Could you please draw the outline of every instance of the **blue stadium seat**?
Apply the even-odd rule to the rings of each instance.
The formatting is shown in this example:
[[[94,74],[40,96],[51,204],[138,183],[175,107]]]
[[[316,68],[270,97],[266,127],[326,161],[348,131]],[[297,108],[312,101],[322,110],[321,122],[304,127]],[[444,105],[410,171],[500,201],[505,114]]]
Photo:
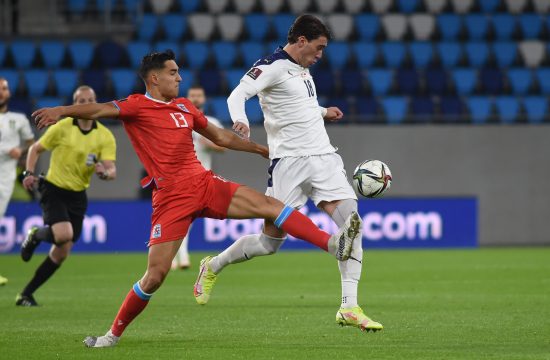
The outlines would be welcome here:
[[[480,67],[486,64],[488,60],[489,56],[489,50],[487,42],[470,42],[465,44],[465,50],[470,66],[476,67]]]
[[[116,42],[109,40],[97,44],[95,52],[99,59],[100,65],[106,68],[111,68],[115,67],[122,66],[125,54],[125,50],[122,45]]]
[[[245,105],[245,109],[247,117],[248,118],[250,123],[253,124],[261,123],[263,120],[263,114],[260,106],[258,97],[256,96],[253,97],[246,101]]]
[[[350,105],[348,100],[344,97],[330,97],[325,103],[326,106],[333,106],[338,108],[342,111],[344,115],[342,119],[338,121],[340,122],[338,123],[344,123],[349,122],[349,118],[350,118],[352,114]]]
[[[177,59],[180,52],[180,47],[179,42],[175,41],[159,41],[155,43],[154,42],[153,51],[158,52],[162,52],[168,49],[171,49],[175,54]]]
[[[204,88],[206,94],[211,94],[216,95],[222,93],[222,77],[219,71],[215,69],[207,69],[205,70],[200,70],[198,74],[198,81],[200,85]]]
[[[221,122],[229,124],[231,121],[227,103],[227,97],[211,97],[209,101],[211,108],[213,112],[213,116],[220,120]]]
[[[229,91],[231,91],[239,84],[241,79],[245,75],[248,70],[243,68],[239,69],[234,68],[227,71],[226,70],[225,76],[227,84]]]
[[[345,67],[348,63],[350,56],[351,51],[349,46],[347,42],[334,41],[330,43],[328,47],[324,50],[324,54],[327,58],[329,63],[333,69],[341,69]]]
[[[251,67],[255,62],[263,57],[267,53],[264,44],[260,42],[240,42],[238,46],[242,57],[243,61],[245,67]]]
[[[481,96],[476,96],[467,98],[466,103],[470,114],[470,118],[472,123],[479,124],[487,122],[490,118],[492,114],[492,102],[489,97]]]
[[[89,68],[93,57],[94,49],[93,43],[91,41],[83,40],[78,40],[68,43],[68,49],[72,62],[74,68],[81,69]]]
[[[21,69],[25,69],[30,67],[34,61],[36,50],[35,44],[33,42],[24,40],[20,40],[18,41],[13,41],[11,45],[11,51],[12,57],[15,63],[16,68]]]
[[[435,112],[435,107],[432,98],[428,97],[413,97],[411,101],[411,112],[414,117],[413,120],[416,122],[422,122],[431,120]]]
[[[78,78],[79,74],[76,70],[68,69],[62,70],[57,70],[53,72],[53,78],[57,91],[57,95],[65,97],[72,95],[78,84]]]
[[[449,85],[447,73],[441,68],[433,67],[435,68],[428,68],[425,73],[426,88],[428,93],[434,95],[439,95],[447,93],[449,88]]]
[[[493,29],[495,33],[498,40],[510,40],[516,30],[516,19],[513,15],[504,13],[502,14],[496,14],[492,16]]]
[[[32,113],[33,109],[30,100],[26,97],[12,97],[10,100],[9,104],[9,108],[11,111],[20,112],[24,114],[29,115]]]
[[[393,71],[386,69],[372,69],[366,72],[367,79],[374,95],[386,95],[390,90],[393,83]]]
[[[137,39],[144,41],[152,41],[157,31],[158,23],[158,17],[153,14],[144,14],[141,19],[137,25]]]
[[[500,4],[500,0],[483,0],[478,3],[480,3],[481,11],[485,12],[486,13],[493,13],[497,11]]]
[[[548,98],[541,96],[532,96],[523,98],[523,106],[524,106],[528,122],[531,123],[542,123],[547,116],[549,110],[548,105]]]
[[[362,97],[357,99],[356,105],[358,114],[361,116],[361,119],[366,121],[375,120],[378,114],[379,105],[377,100],[373,97]]]
[[[538,83],[541,90],[541,94],[548,95],[550,95],[550,68],[538,68],[535,73]]]
[[[542,17],[538,14],[520,14],[519,17],[519,25],[522,31],[523,37],[525,39],[538,39],[542,29]]]
[[[183,46],[183,51],[185,55],[185,59],[184,64],[194,69],[200,68],[204,66],[208,59],[210,54],[210,50],[205,42],[192,42],[185,42]]]
[[[380,31],[380,21],[378,16],[373,14],[363,14],[355,16],[355,26],[359,35],[360,40],[367,41],[371,41],[375,39]]]
[[[459,15],[446,13],[441,15],[437,16],[437,25],[440,31],[443,40],[448,41],[456,41],[461,31],[462,27],[461,19]]]
[[[38,98],[35,102],[35,109],[38,109],[46,107],[53,107],[65,105],[65,98],[61,97],[40,97],[42,98]]]
[[[502,123],[512,123],[516,121],[519,115],[520,109],[520,104],[518,99],[514,96],[502,96],[495,99],[495,105],[498,117]]]
[[[420,4],[420,0],[398,0],[397,3],[399,11],[399,12],[404,13],[412,13],[416,11]]]
[[[433,47],[431,42],[413,42],[409,44],[409,52],[411,56],[413,63],[416,68],[425,68],[432,62],[433,54]]]
[[[464,20],[466,29],[470,40],[484,40],[487,34],[488,28],[489,23],[485,15],[481,14],[470,14],[465,16]]]
[[[187,28],[187,24],[186,17],[179,14],[168,14],[161,17],[161,25],[165,35],[165,39],[172,41],[177,41],[181,39],[185,35]]]
[[[477,82],[477,71],[471,68],[459,68],[461,69],[456,69],[451,72],[453,81],[454,81],[456,91],[460,95],[464,95],[471,94],[474,90],[476,86]]]
[[[334,75],[330,69],[316,68],[313,71],[312,75],[315,85],[317,96],[327,95],[331,95],[335,92],[335,88]],[[304,86],[304,90],[306,89]]]
[[[484,68],[479,71],[479,78],[483,92],[487,94],[498,94],[502,93],[503,89],[503,76],[500,70],[493,68]]]
[[[0,76],[6,79],[12,95],[12,99],[14,98],[17,91],[19,87],[20,78],[19,73],[17,70],[10,69],[0,68]]]
[[[179,0],[179,5],[182,12],[187,13],[192,13],[196,12],[199,6],[200,6],[201,0]]]
[[[391,124],[398,124],[403,122],[407,114],[408,103],[406,97],[397,97],[392,96],[384,98],[381,102],[382,107],[386,116],[387,122]]]
[[[81,15],[86,9],[88,0],[68,0],[67,4],[68,10],[69,12],[77,15]]]
[[[142,58],[147,54],[151,53],[152,48],[149,42],[137,41],[131,41],[127,43],[126,48],[130,63],[131,67],[136,69],[140,66]]]
[[[355,69],[343,69],[340,73],[340,82],[344,93],[351,95],[357,95],[363,91],[362,76],[360,71]]]
[[[445,97],[441,97],[439,105],[440,111],[442,115],[442,119],[447,122],[453,122],[462,121],[464,114],[464,106],[460,98],[455,96],[447,96]]]
[[[526,68],[516,68],[508,70],[507,74],[509,83],[513,94],[518,95],[524,95],[528,93],[532,85],[533,81],[533,77],[530,69]]]
[[[385,42],[381,44],[381,51],[385,60],[386,67],[397,67],[401,66],[405,58],[406,53],[406,49],[404,43],[398,42]]]
[[[378,49],[376,45],[372,43],[362,42],[356,42],[352,44],[352,49],[356,59],[358,67],[363,69],[372,67],[374,64],[378,56]]]
[[[235,43],[226,41],[221,41],[219,42],[214,42],[211,47],[214,58],[217,65],[219,69],[225,69],[229,68],[234,64],[237,57],[237,48]]]
[[[249,14],[245,16],[244,23],[249,39],[255,41],[262,41],[266,38],[270,28],[270,18],[263,14],[254,13],[256,14]]]
[[[6,50],[6,46],[4,42],[0,42],[0,68],[1,68],[4,62],[6,55],[7,51]]]
[[[39,50],[45,65],[47,68],[54,69],[59,68],[64,58],[65,52],[65,46],[62,42],[58,41],[44,41],[39,44]]]
[[[29,96],[34,97],[38,97],[43,96],[46,91],[48,85],[49,79],[49,75],[47,71],[43,70],[31,69],[24,72],[23,74],[27,90],[28,90]]]
[[[399,69],[396,74],[396,79],[398,86],[399,92],[403,94],[413,95],[419,92],[420,88],[420,82],[419,77],[415,69]]]
[[[275,14],[272,18],[274,28],[277,39],[286,41],[288,32],[288,30],[295,20],[295,16],[291,14]]]
[[[441,42],[436,45],[437,52],[442,65],[447,68],[451,68],[457,66],[462,57],[462,48],[459,43],[451,42]]]
[[[496,61],[499,67],[509,67],[513,65],[517,56],[517,47],[516,43],[512,42],[494,42],[493,45],[493,53],[496,59]]]
[[[196,83],[195,80],[195,75],[193,71],[183,71],[181,68],[179,72],[182,79],[180,83],[178,96],[182,97],[186,97],[189,88]]]
[[[82,83],[89,86],[93,88],[98,96],[100,96],[106,92],[106,81],[105,74],[103,70],[88,69],[82,72]]]
[[[140,6],[143,2],[143,0],[123,0],[122,2],[125,12],[131,16],[135,16],[139,11],[140,10]]]
[[[124,69],[115,69],[111,71],[111,82],[113,87],[114,93],[116,98],[124,98],[133,93],[137,82],[137,75],[134,70]]]

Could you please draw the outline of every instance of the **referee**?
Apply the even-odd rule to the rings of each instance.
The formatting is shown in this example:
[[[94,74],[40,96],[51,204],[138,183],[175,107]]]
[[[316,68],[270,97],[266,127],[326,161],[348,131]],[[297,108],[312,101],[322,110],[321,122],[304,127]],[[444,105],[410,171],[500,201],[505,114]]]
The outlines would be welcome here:
[[[113,180],[116,176],[116,145],[114,136],[106,127],[94,120],[64,118],[49,129],[29,150],[27,157],[23,183],[25,189],[32,189],[37,182],[41,198],[40,203],[43,213],[44,227],[34,227],[29,231],[21,249],[21,258],[26,262],[30,260],[36,247],[43,241],[52,244],[49,254],[36,271],[33,277],[16,299],[16,306],[38,306],[32,294],[52,276],[69,254],[74,243],[80,236],[87,207],[87,199],[86,190],[89,186],[91,176],[95,172],[101,180]],[[73,104],[96,103],[96,96],[94,90],[88,86],[80,86],[73,94]],[[37,161],[41,153],[46,150],[51,151],[50,166],[45,178],[39,180],[34,173]]]

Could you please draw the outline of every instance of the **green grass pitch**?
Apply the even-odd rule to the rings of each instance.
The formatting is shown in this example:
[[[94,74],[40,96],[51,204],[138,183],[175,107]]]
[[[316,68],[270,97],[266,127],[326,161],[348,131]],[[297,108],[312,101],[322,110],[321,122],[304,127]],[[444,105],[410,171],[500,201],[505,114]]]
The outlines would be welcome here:
[[[192,271],[172,272],[144,312],[129,327],[117,347],[108,349],[86,349],[81,342],[86,335],[101,335],[107,330],[122,300],[134,282],[141,277],[146,265],[146,254],[73,255],[46,285],[35,293],[35,297],[42,306],[37,308],[15,308],[14,299],[45,255],[37,254],[29,264],[22,263],[17,256],[0,256],[0,274],[9,278],[9,284],[0,287],[0,359],[331,359],[550,359],[550,248],[498,248],[473,250],[452,250],[366,251],[359,297],[365,312],[384,325],[384,331],[364,334],[357,329],[339,327],[334,320],[340,298],[340,282],[336,262],[322,252],[284,252],[230,267],[220,275],[209,304],[201,307],[195,304],[192,288],[201,254],[194,254]]]

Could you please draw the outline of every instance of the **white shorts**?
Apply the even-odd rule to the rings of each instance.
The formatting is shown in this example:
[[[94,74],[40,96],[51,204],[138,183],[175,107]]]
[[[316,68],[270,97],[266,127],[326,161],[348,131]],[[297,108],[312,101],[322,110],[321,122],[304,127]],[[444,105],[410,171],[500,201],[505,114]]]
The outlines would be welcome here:
[[[332,201],[348,199],[358,199],[348,180],[341,157],[335,153],[321,155],[298,157],[286,157],[273,160],[268,171],[270,175],[266,195],[273,197],[294,208],[301,208],[309,198],[317,205],[322,201]]]

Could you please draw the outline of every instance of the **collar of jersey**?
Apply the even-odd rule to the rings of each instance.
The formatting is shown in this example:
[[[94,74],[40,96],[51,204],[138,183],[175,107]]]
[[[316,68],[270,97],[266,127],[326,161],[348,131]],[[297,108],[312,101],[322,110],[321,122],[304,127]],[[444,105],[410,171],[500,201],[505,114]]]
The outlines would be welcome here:
[[[284,47],[280,46],[276,49],[276,52],[280,52],[290,61],[295,64],[301,66],[282,48]]]
[[[145,97],[152,101],[164,104],[169,104],[174,100],[172,100],[168,102],[167,102],[153,98],[147,91],[145,94]]]

